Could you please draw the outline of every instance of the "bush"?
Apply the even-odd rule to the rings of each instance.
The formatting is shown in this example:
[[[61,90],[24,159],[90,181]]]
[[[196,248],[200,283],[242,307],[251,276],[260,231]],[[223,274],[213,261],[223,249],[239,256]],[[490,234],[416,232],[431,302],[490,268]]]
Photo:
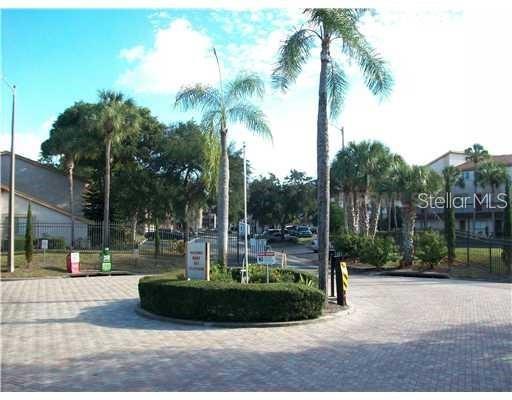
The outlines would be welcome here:
[[[313,275],[307,273],[295,271],[290,269],[276,268],[269,267],[269,283],[301,283],[317,287],[318,285],[318,278]],[[267,283],[267,274],[265,266],[251,264],[253,265],[249,265],[249,277],[250,283]],[[231,273],[232,280],[240,283],[241,277],[241,269],[237,268],[228,269]],[[216,280],[212,278],[212,274],[210,275],[211,280]]]
[[[374,239],[366,238],[360,242],[360,251],[359,258],[361,262],[380,267],[384,265],[388,262],[394,260],[397,252],[396,247],[393,240],[389,238],[376,238]]]
[[[321,315],[324,302],[324,294],[318,289],[306,286],[289,283],[257,284],[242,284],[234,282],[212,281],[181,281],[173,280],[164,275],[141,278],[138,285],[141,304],[142,308],[150,312],[160,315],[183,319],[210,321],[241,322],[265,322],[288,321],[317,318]]]
[[[346,233],[335,237],[334,242],[334,246],[336,251],[341,251],[344,258],[354,259],[358,258],[360,254],[360,250],[362,243],[366,238],[353,233]]]
[[[431,267],[438,265],[441,260],[447,255],[447,248],[446,243],[443,237],[437,233],[432,231],[427,231],[417,235],[415,241],[416,245],[415,248],[415,256],[425,264],[429,265]]]

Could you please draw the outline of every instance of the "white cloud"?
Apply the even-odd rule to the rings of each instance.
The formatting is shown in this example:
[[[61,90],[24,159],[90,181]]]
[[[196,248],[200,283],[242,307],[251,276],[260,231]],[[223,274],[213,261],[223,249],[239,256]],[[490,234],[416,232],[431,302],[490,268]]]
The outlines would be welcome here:
[[[144,46],[140,45],[138,45],[131,48],[126,49],[122,49],[120,52],[120,58],[121,58],[129,62],[132,62],[141,59],[144,55]]]
[[[214,58],[212,54],[212,41],[206,34],[194,29],[186,19],[175,19],[165,28],[157,30],[153,47],[144,51],[143,55],[136,61],[134,66],[123,73],[118,80],[118,84],[132,89],[136,92],[157,93],[176,93],[182,86],[199,82],[210,83],[215,81],[217,74],[217,70]]]
[[[48,138],[50,130],[56,118],[55,116],[51,116],[40,124],[40,125],[34,132],[21,132],[15,131],[15,153],[36,160],[39,158],[40,153],[41,143]],[[6,150],[10,151],[11,147],[11,136],[10,131],[0,135],[0,150]]]

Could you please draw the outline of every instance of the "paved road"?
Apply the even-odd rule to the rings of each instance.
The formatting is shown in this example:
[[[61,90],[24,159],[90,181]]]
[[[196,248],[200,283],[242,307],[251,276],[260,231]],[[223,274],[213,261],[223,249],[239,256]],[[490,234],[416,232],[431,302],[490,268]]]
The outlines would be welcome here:
[[[512,390],[511,285],[448,280],[356,276],[351,279],[350,301],[353,307],[349,314],[321,324],[276,328],[228,329],[182,326],[146,319],[133,312],[137,302],[137,276],[34,280],[2,282],[2,391],[9,391],[128,391],[287,390],[291,391],[356,390],[501,390]]]

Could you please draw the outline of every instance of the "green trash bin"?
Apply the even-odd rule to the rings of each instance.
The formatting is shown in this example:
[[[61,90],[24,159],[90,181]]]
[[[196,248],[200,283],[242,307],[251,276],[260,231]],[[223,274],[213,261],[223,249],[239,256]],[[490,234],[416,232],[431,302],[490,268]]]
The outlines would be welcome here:
[[[110,272],[112,269],[112,259],[111,252],[109,248],[105,248],[100,254],[100,268],[101,272]]]

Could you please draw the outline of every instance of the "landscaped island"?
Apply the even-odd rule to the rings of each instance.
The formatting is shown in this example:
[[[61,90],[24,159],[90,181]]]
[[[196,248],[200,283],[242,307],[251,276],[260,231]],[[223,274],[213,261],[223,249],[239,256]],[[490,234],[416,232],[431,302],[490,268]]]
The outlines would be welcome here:
[[[325,298],[323,293],[314,286],[315,278],[310,275],[283,269],[273,269],[270,275],[270,283],[263,283],[263,268],[252,267],[249,275],[254,277],[249,284],[241,284],[237,277],[240,271],[214,268],[211,281],[189,280],[178,280],[174,277],[166,275],[144,277],[139,282],[140,306],[145,310],[158,315],[180,319],[223,322],[275,322],[304,320],[317,318],[322,314]]]

